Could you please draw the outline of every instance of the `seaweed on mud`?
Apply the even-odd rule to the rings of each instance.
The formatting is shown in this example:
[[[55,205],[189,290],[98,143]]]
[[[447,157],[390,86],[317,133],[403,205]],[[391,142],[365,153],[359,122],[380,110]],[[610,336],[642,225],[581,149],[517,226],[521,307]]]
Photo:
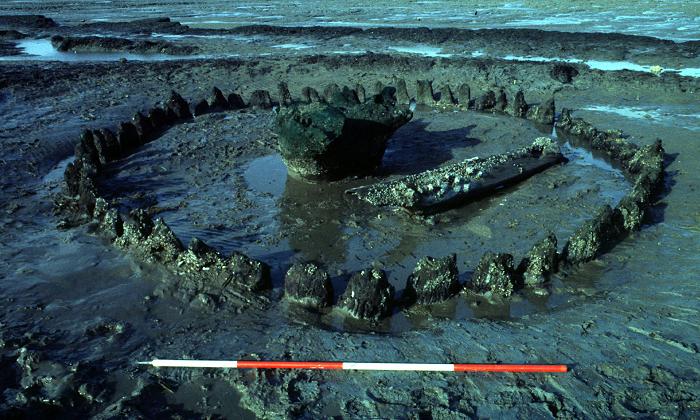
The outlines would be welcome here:
[[[79,37],[55,35],[51,38],[51,42],[55,49],[62,52],[103,52],[122,51],[140,53],[161,53],[175,55],[187,55],[195,53],[198,50],[194,47],[176,45],[170,42],[164,41],[137,41],[124,38],[97,36],[85,36]]]

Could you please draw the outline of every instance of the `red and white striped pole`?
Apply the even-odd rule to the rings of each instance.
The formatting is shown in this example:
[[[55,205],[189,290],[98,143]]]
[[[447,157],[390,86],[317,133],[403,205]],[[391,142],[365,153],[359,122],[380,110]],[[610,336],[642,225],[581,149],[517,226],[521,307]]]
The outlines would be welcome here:
[[[434,364],[412,363],[374,363],[340,362],[290,361],[259,361],[255,360],[237,361],[213,360],[168,360],[156,359],[149,362],[140,362],[138,363],[155,367],[215,368],[250,369],[304,369],[327,370],[357,370],[380,371],[416,371],[453,372],[499,372],[522,373],[563,373],[568,371],[567,365],[559,364],[550,365],[546,364]]]

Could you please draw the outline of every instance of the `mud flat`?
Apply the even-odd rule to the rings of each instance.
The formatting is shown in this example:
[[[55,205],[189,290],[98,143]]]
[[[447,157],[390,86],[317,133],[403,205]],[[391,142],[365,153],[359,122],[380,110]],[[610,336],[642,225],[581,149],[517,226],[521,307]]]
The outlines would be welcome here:
[[[255,24],[278,25],[318,25],[334,27],[414,27],[419,26],[457,28],[533,28],[574,32],[586,31],[646,35],[678,40],[697,39],[699,34],[694,19],[697,14],[694,4],[679,0],[660,3],[650,3],[644,0],[636,0],[623,3],[609,2],[594,2],[583,6],[562,1],[553,1],[545,5],[535,0],[528,0],[506,4],[492,0],[482,1],[478,5],[451,1],[431,1],[425,2],[397,1],[379,11],[374,3],[367,1],[354,2],[351,8],[316,0],[292,5],[283,1],[272,1],[267,3],[243,2],[232,8],[223,0],[205,0],[194,5],[175,3],[166,0],[154,1],[146,8],[136,0],[126,0],[116,7],[107,3],[77,5],[60,0],[53,0],[40,3],[27,2],[7,2],[0,7],[1,13],[14,14],[39,13],[50,14],[63,23],[75,24],[83,22],[112,22],[122,20],[151,19],[155,16],[177,16],[188,25],[207,28],[228,28],[234,26]]]
[[[270,47],[301,42],[290,30],[273,28],[268,56],[157,62],[32,62],[28,58],[0,63],[2,201],[2,357],[2,413],[17,417],[76,415],[103,417],[169,416],[362,417],[442,416],[450,418],[508,416],[536,417],[697,416],[700,384],[697,269],[700,238],[697,185],[697,79],[668,72],[600,71],[581,64],[455,56],[437,57],[395,53],[332,54]],[[370,95],[393,85],[404,101],[421,98],[411,121],[396,130],[387,143],[380,167],[371,174],[328,182],[306,182],[289,176],[279,150],[273,107],[301,103],[312,86],[321,101],[334,85]],[[346,195],[347,191],[523,148],[542,135],[555,139],[567,161],[476,201],[423,217],[379,208]],[[271,371],[228,372],[142,369],[132,362],[156,357],[189,358],[447,362],[515,362],[568,363],[572,372],[562,376],[415,374]],[[693,45],[602,35],[589,41],[611,56],[639,43],[658,49],[651,56],[691,66]],[[82,30],[36,17],[2,22],[29,36],[85,36],[109,29],[107,23]],[[150,22],[157,30],[182,36],[202,51],[215,51],[224,45],[194,35],[233,35],[218,33],[187,33],[170,21]],[[557,126],[538,123],[522,110],[541,109],[555,96]],[[144,22],[131,26],[111,24],[112,37],[137,40]],[[374,311],[345,295],[354,289],[374,292],[364,297]],[[649,117],[607,112],[607,109],[641,109]],[[572,54],[589,58],[590,50],[574,42]],[[382,38],[406,39],[406,32],[385,30]],[[65,174],[68,165],[75,189],[66,196]],[[544,45],[527,55],[548,57],[552,52]],[[507,55],[507,33],[493,44]],[[361,35],[358,47],[372,46],[371,36]],[[208,112],[193,112],[204,98]],[[289,99],[277,85],[286,81]],[[220,87],[225,104],[211,87]]]

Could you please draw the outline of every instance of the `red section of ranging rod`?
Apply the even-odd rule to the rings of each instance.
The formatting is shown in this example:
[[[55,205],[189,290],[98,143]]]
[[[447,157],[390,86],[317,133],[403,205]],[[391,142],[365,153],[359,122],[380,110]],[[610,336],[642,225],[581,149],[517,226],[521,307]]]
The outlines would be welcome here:
[[[306,369],[329,370],[343,370],[343,362],[306,362],[284,361],[237,361],[237,368],[244,368],[267,369]]]
[[[568,367],[565,365],[539,365],[517,364],[454,364],[454,370],[460,372],[506,372],[517,373],[521,372],[526,373],[564,373],[568,371]]]

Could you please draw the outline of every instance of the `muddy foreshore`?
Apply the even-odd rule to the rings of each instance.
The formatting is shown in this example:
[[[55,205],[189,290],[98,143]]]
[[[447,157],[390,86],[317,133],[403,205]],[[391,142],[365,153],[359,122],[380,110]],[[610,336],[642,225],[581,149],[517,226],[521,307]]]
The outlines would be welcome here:
[[[67,63],[2,63],[0,70],[0,104],[5,114],[2,124],[3,261],[0,267],[5,301],[2,317],[3,408],[9,415],[91,415],[95,417],[237,415],[304,417],[486,417],[508,415],[528,417],[697,416],[700,378],[697,367],[700,328],[695,321],[700,293],[696,280],[698,232],[697,135],[692,126],[662,125],[660,117],[632,119],[615,114],[585,111],[592,105],[681,108],[696,111],[698,80],[667,73],[603,72],[572,64],[579,74],[566,84],[551,75],[555,64],[471,58],[421,58],[381,54],[296,56],[280,53],[279,57],[165,62]],[[186,302],[161,289],[171,274],[126,255],[83,228],[57,230],[52,201],[63,190],[62,173],[82,130],[115,127],[177,90],[191,102],[206,96],[213,85],[249,98],[251,93],[286,81],[297,98],[303,86],[393,84],[397,77],[408,81],[408,95],[416,96],[415,80],[433,80],[435,85],[469,83],[473,98],[497,87],[526,91],[528,102],[542,102],[555,94],[558,112],[565,106],[602,129],[620,129],[641,147],[662,137],[666,151],[666,185],[637,232],[566,279],[556,279],[542,309],[516,314],[511,308],[482,303],[470,308],[455,302],[432,310],[414,309],[403,319],[410,327],[373,329],[338,318],[324,319],[281,301],[268,311],[217,311],[204,302]],[[261,257],[288,241],[295,247],[345,236],[334,221],[353,221],[362,233],[366,217],[336,213],[331,200],[322,200],[314,213],[301,206],[319,195],[315,189],[288,180],[281,198],[258,196],[245,174],[253,160],[275,155],[276,139],[270,128],[269,110],[205,115],[170,131],[118,166],[111,189],[121,205],[139,204],[204,227],[224,245]],[[576,172],[543,173],[521,187],[467,209],[477,215],[464,223],[459,212],[447,215],[470,229],[464,244],[448,246],[468,268],[491,246],[507,248],[535,234],[540,226],[588,220],[605,196],[625,184],[611,182],[611,172],[583,166]],[[500,153],[513,148],[515,139],[543,133],[535,126],[483,114],[420,111],[416,125],[398,131],[385,159],[385,174],[409,174],[467,156]],[[156,357],[374,360],[386,359],[425,362],[556,362],[569,364],[573,371],[564,376],[416,374],[311,372],[143,370],[132,363]],[[275,240],[261,227],[267,219],[250,219],[279,200],[284,208],[279,217],[291,237]],[[618,53],[642,40],[602,35],[590,42],[602,42]],[[417,227],[413,242],[426,242],[450,220],[441,218],[436,226]],[[687,46],[657,45],[660,59],[678,57]],[[275,302],[282,292],[279,281],[269,294]],[[287,29],[264,29],[293,40]],[[188,182],[202,191],[188,197]],[[415,152],[431,157],[418,164]],[[366,244],[382,244],[382,239],[368,238]],[[544,203],[550,210],[527,209]],[[546,56],[548,46],[534,53]],[[216,204],[206,200],[220,193]]]
[[[224,29],[193,28],[168,18],[157,18],[123,22],[93,22],[74,25],[60,25],[48,17],[38,16],[0,16],[0,27],[18,31],[22,37],[43,38],[57,35],[66,37],[75,36],[86,40],[97,35],[104,40],[93,39],[92,50],[112,50],[121,43],[114,41],[109,45],[110,38],[129,37],[142,41],[148,38],[167,39],[179,45],[179,49],[171,48],[173,54],[182,55],[199,50],[204,53],[217,54],[230,52],[233,43],[234,49],[244,51],[243,44],[264,40],[283,45],[301,45],[297,53],[313,54],[314,50],[328,46],[338,49],[353,45],[347,52],[353,54],[364,51],[380,52],[387,46],[414,48],[424,46],[450,51],[452,55],[531,57],[565,61],[574,58],[586,60],[625,61],[665,67],[700,67],[698,52],[700,41],[678,42],[645,36],[610,33],[561,32],[536,29],[469,29],[417,27],[413,28],[378,27],[374,28],[318,26],[296,26],[247,25]]]

